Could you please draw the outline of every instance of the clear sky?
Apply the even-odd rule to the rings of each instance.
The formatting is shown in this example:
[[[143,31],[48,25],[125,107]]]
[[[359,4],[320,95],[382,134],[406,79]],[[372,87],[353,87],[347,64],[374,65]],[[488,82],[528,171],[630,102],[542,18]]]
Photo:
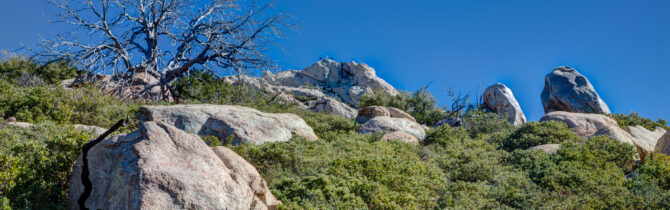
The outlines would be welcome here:
[[[538,120],[543,114],[540,96],[544,83],[544,76],[557,66],[564,65],[573,67],[589,78],[601,96],[614,112],[625,113],[636,111],[645,117],[670,119],[670,1],[664,0],[606,0],[599,1],[581,0],[479,0],[475,1],[427,0],[408,1],[402,0],[278,0],[278,8],[295,16],[299,30],[288,32],[289,38],[279,41],[286,52],[276,50],[271,52],[271,58],[285,69],[301,69],[327,55],[341,61],[354,61],[366,63],[375,68],[378,75],[397,88],[412,91],[431,82],[430,90],[442,104],[450,103],[444,89],[451,87],[465,92],[483,89],[496,82],[502,82],[511,88],[529,120]],[[43,14],[50,15],[54,10],[41,0],[27,0],[15,1],[3,0],[0,7],[0,49],[11,49],[36,42],[40,35],[47,35],[66,29],[61,25],[48,25]]]

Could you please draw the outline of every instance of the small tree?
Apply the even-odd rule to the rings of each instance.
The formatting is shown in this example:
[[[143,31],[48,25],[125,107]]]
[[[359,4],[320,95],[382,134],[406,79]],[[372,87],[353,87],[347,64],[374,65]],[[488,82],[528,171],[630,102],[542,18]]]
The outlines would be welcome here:
[[[117,90],[127,93],[134,98],[150,98],[154,100],[172,99],[172,92],[169,88],[169,83],[194,68],[200,68],[214,73],[224,71],[243,73],[248,70],[271,67],[271,63],[263,54],[278,36],[285,17],[280,13],[270,13],[271,3],[257,5],[257,1],[245,2],[238,0],[212,0],[208,1],[188,0],[79,0],[75,1],[53,0],[51,3],[60,9],[56,22],[68,24],[75,27],[71,32],[59,34],[54,39],[41,41],[39,50],[33,50],[37,56],[45,58],[49,61],[57,61],[66,60],[91,73],[107,72],[113,75],[111,79]],[[145,88],[137,88],[137,84],[143,84]]]

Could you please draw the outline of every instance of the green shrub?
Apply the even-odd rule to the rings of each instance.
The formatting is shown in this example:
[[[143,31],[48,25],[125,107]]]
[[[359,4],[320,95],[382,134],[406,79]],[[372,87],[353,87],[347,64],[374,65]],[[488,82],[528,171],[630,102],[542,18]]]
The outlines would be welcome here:
[[[29,87],[18,87],[10,84],[0,79],[0,116],[5,118],[14,117],[19,121],[34,123],[46,121],[52,121],[59,124],[77,124],[94,125],[104,127],[110,126],[120,119],[124,119],[128,115],[132,115],[138,110],[139,105],[128,102],[124,102],[113,96],[108,96],[93,88],[84,88],[69,90],[58,87],[47,86]]]
[[[631,187],[632,191],[637,195],[644,198],[644,209],[664,209],[670,207],[670,156],[660,154],[656,154],[648,160],[639,168],[634,176]]]
[[[618,113],[610,115],[613,119],[614,118],[622,129],[626,130],[628,126],[635,126],[639,125],[644,127],[652,131],[656,129],[656,127],[660,127],[670,131],[670,128],[665,120],[660,118],[655,122],[648,118],[641,117],[636,111],[628,115],[618,114]]]
[[[0,129],[0,197],[4,198],[12,208],[21,209],[67,209],[67,196],[72,166],[78,158],[80,150],[84,143],[93,138],[92,134],[81,130],[77,130],[72,127],[60,126],[50,123],[44,123],[28,128],[20,128],[7,126]]]
[[[352,132],[327,139],[312,141],[297,139],[287,142],[237,146],[233,149],[258,169],[268,183],[274,195],[288,206],[300,206],[306,208],[328,209],[347,208],[351,209],[370,208],[378,209],[399,208],[422,209],[436,207],[437,192],[444,183],[444,176],[438,168],[420,159],[417,146],[399,142],[379,142],[378,136],[362,135]]]
[[[14,85],[23,86],[36,86],[48,84],[59,84],[61,80],[74,78],[83,73],[83,72],[70,67],[67,62],[59,62],[43,65],[19,56],[14,56],[3,59],[0,63],[0,79],[7,81]]]
[[[281,112],[293,107],[293,105],[272,94],[267,93],[242,85],[233,85],[229,84],[222,79],[217,78],[213,75],[203,71],[193,71],[189,76],[181,77],[172,84],[176,95],[184,100],[184,103],[204,103],[213,104],[236,105],[246,106],[258,109],[262,111],[271,112]]]
[[[361,108],[363,107],[375,105],[398,108],[413,116],[420,124],[433,125],[440,120],[444,119],[446,116],[446,112],[438,107],[437,102],[431,93],[427,91],[425,87],[423,87],[413,93],[403,92],[394,96],[382,93],[366,94],[362,95],[357,106]]]
[[[475,137],[479,135],[488,135],[493,134],[499,132],[507,133],[514,129],[515,127],[502,117],[494,113],[487,112],[481,109],[469,109],[464,115],[462,121],[462,126],[467,129],[471,136]]]
[[[511,151],[517,149],[526,149],[535,146],[546,144],[557,144],[566,141],[580,139],[565,123],[554,121],[546,121],[544,122],[530,122],[523,125],[502,141],[502,148],[508,151]]]

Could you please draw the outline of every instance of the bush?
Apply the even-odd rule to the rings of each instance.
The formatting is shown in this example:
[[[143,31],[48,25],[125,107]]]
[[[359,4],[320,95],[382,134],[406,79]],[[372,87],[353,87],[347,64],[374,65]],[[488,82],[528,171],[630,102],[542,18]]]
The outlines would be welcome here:
[[[124,102],[113,96],[108,96],[93,88],[84,88],[68,90],[58,87],[47,86],[29,87],[19,87],[12,85],[5,81],[0,80],[0,116],[5,118],[14,117],[19,121],[34,123],[50,121],[60,124],[77,124],[94,125],[104,127],[110,126],[120,119],[124,119],[128,115],[132,115],[139,109],[139,105],[128,102]]]
[[[185,100],[184,103],[206,103],[213,104],[236,105],[246,106],[258,109],[262,111],[271,112],[279,112],[284,111],[293,107],[293,105],[274,95],[242,85],[233,85],[229,84],[222,79],[218,78],[211,74],[201,71],[194,71],[188,76],[179,78],[172,84],[176,96]]]
[[[643,207],[646,209],[662,209],[670,207],[670,156],[662,154],[655,154],[653,157],[646,161],[638,170],[636,175],[634,176],[631,187],[632,191],[637,195],[644,198],[644,202]]]
[[[565,123],[554,121],[546,121],[544,122],[530,122],[523,125],[502,141],[502,148],[508,151],[511,151],[517,149],[526,149],[535,146],[546,144],[554,144],[561,143],[566,141],[580,139]]]
[[[509,132],[515,128],[514,126],[501,116],[494,113],[487,112],[481,109],[470,109],[464,114],[462,122],[463,127],[467,129],[473,138],[479,135],[488,135],[500,132],[505,133]]]
[[[83,71],[80,71],[73,68],[66,62],[60,62],[43,65],[19,56],[12,56],[0,61],[0,79],[7,81],[14,85],[23,86],[36,86],[50,84],[59,84],[61,80],[74,78],[83,73]]]
[[[351,132],[328,139],[309,141],[297,139],[287,142],[237,146],[233,149],[258,169],[268,183],[274,195],[286,205],[320,209],[343,208],[353,209],[368,208],[381,209],[398,208],[422,209],[437,207],[437,193],[444,184],[444,176],[440,170],[431,164],[422,161],[418,154],[418,148],[410,144],[398,142],[378,142],[378,136],[362,135]]]
[[[655,122],[648,118],[641,117],[636,111],[628,115],[620,114],[615,114],[609,115],[614,118],[622,129],[627,130],[627,126],[635,126],[639,125],[653,131],[658,127],[664,128],[666,130],[670,130],[670,128],[665,120],[660,118]]]
[[[93,138],[91,133],[69,127],[58,126],[52,123],[44,123],[28,128],[20,128],[7,126],[0,129],[0,198],[4,198],[11,208],[22,209],[67,209],[67,196],[72,167],[77,159],[84,143]]]
[[[392,96],[382,93],[366,94],[362,95],[357,106],[361,108],[363,107],[375,105],[398,108],[413,116],[419,123],[432,126],[433,125],[440,120],[444,119],[446,116],[446,112],[438,107],[437,102],[430,92],[427,91],[425,87],[423,87],[413,93],[405,92]]]

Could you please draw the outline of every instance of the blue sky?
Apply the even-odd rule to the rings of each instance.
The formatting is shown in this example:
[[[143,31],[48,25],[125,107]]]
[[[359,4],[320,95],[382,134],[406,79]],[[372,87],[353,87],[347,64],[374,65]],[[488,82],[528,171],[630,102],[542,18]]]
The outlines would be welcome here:
[[[549,0],[533,1],[511,0],[444,1],[358,0],[279,0],[278,9],[292,14],[299,29],[287,33],[288,37],[280,42],[285,51],[275,50],[269,54],[282,67],[288,69],[301,69],[327,55],[341,61],[364,62],[375,68],[379,75],[397,88],[412,91],[431,82],[430,90],[443,105],[449,102],[445,89],[451,87],[465,92],[483,89],[496,82],[502,82],[512,89],[529,120],[538,120],[543,114],[540,96],[544,83],[544,76],[557,66],[564,65],[571,66],[587,76],[613,112],[628,113],[635,110],[645,117],[670,119],[670,113],[667,108],[670,103],[670,7],[670,1],[629,1]],[[4,1],[0,10],[0,49],[11,49],[36,42],[38,37],[67,29],[61,25],[48,25],[43,15],[53,14],[53,9],[41,0],[24,0],[20,1]]]

